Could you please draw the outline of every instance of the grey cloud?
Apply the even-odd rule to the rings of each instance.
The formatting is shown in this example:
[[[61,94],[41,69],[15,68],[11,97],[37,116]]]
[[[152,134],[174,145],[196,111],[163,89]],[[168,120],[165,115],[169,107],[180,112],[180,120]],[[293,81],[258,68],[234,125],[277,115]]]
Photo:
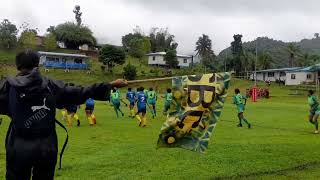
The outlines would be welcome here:
[[[320,5],[320,1],[316,0],[310,0],[306,1],[300,0],[133,0],[121,0],[123,2],[146,9],[151,11],[162,12],[189,13],[208,13],[218,15],[243,14],[254,14],[259,15],[259,13],[270,13],[268,14],[279,13],[296,12],[305,14],[312,13],[317,13],[319,9]]]
[[[38,27],[42,35],[50,25],[55,25],[68,21],[74,21],[74,15],[72,12],[74,5],[79,4],[83,13],[83,22],[91,28],[97,38],[99,43],[109,43],[120,45],[122,36],[130,32],[137,25],[141,26],[147,34],[151,27],[168,27],[170,32],[174,34],[179,45],[178,49],[180,53],[193,53],[196,40],[203,33],[208,34],[212,40],[215,53],[220,51],[231,44],[233,34],[239,33],[243,34],[243,41],[253,40],[258,36],[268,36],[275,39],[290,41],[297,41],[303,38],[311,38],[314,32],[320,31],[320,25],[318,22],[320,15],[317,8],[320,7],[320,1],[316,0],[223,0],[90,0],[2,0],[0,8],[0,20],[7,18],[19,26],[25,21],[29,22],[33,27]]]

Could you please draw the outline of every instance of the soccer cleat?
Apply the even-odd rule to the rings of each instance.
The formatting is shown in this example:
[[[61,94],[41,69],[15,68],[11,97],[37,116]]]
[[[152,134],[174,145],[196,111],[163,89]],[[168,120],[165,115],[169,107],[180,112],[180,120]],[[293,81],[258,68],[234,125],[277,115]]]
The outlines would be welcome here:
[[[314,134],[319,134],[319,132],[320,131],[316,130],[315,129]]]
[[[238,124],[237,127],[242,127],[242,124]]]

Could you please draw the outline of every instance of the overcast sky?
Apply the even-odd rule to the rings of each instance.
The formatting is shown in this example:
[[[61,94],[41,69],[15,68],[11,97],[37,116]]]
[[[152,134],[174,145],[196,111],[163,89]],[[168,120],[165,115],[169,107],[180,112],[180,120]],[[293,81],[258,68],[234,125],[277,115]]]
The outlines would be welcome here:
[[[315,32],[320,32],[320,0],[0,0],[0,20],[7,18],[12,22],[19,26],[24,22],[28,22],[34,27],[39,28],[41,34],[45,33],[46,29],[51,25],[55,25],[68,21],[74,21],[74,15],[72,11],[75,5],[80,5],[83,13],[82,19],[84,24],[88,25],[93,31],[99,43],[108,43],[120,45],[122,36],[132,31],[133,28],[138,25],[148,34],[151,27],[168,27],[170,32],[175,35],[175,40],[179,43],[178,52],[192,54],[195,48],[195,43],[199,36],[204,33],[209,35],[213,42],[213,48],[216,53],[229,46],[233,39],[233,35],[239,33],[243,35],[243,41],[249,41],[253,40],[258,36],[267,36],[271,38],[286,41],[298,41],[304,38],[311,38]]]

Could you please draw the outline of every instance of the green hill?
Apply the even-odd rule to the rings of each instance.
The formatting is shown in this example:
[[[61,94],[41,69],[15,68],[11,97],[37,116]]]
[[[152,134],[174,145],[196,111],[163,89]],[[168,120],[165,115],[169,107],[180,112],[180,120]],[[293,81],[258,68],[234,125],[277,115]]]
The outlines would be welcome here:
[[[270,53],[271,56],[274,62],[273,65],[274,68],[288,67],[289,57],[289,53],[286,47],[290,44],[288,43],[293,43],[300,48],[300,52],[298,54],[302,55],[303,54],[308,53],[311,58],[314,55],[320,55],[320,38],[306,39],[304,39],[299,42],[284,42],[280,40],[276,40],[266,37],[260,37],[256,39],[256,40],[243,43],[243,49],[244,49],[255,54],[256,48],[257,46],[258,53],[266,52]],[[229,47],[220,52],[218,56],[219,59],[223,59],[228,56],[230,57],[232,53],[231,51],[231,47]]]

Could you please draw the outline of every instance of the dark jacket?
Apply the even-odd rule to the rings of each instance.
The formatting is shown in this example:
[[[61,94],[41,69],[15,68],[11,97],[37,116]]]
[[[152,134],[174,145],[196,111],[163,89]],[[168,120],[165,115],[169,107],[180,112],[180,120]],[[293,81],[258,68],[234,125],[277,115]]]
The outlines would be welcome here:
[[[100,100],[104,101],[109,99],[110,93],[112,86],[107,83],[101,83],[95,84],[91,86],[86,87],[76,86],[70,86],[63,82],[50,79],[41,75],[37,68],[36,68],[29,73],[25,74],[20,74],[15,77],[9,77],[4,80],[0,82],[0,114],[11,116],[8,109],[9,94],[9,90],[11,86],[18,88],[23,88],[25,91],[34,92],[40,91],[45,88],[49,87],[56,102],[56,108],[61,109],[69,105],[77,105],[84,104],[88,98],[92,98],[96,100]]]

